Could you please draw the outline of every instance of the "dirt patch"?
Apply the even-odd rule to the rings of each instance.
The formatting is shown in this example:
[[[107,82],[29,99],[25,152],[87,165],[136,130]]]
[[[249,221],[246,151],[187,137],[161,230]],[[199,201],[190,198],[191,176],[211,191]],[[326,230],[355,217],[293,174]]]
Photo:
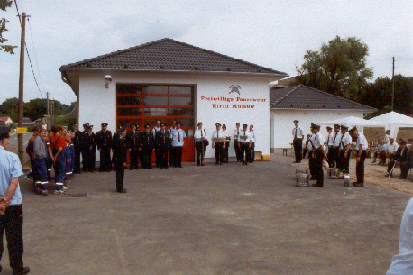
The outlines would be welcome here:
[[[377,142],[381,139],[383,139],[385,135],[385,128],[383,127],[364,127],[363,129],[363,133],[368,141],[371,142]],[[401,127],[399,130],[396,141],[398,141],[400,138],[408,142],[413,142],[413,128],[409,127]]]

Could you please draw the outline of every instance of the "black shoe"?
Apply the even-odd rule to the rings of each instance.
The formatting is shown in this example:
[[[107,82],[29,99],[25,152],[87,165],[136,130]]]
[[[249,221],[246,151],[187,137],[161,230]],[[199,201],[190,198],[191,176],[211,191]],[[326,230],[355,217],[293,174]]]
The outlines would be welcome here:
[[[323,187],[323,186],[315,184],[312,184],[312,187]]]
[[[116,192],[120,193],[127,193],[127,189],[125,188],[119,191]]]
[[[13,269],[13,275],[21,275],[28,274],[30,272],[30,268],[28,267],[23,267],[21,271],[14,271]]]
[[[364,187],[364,184],[363,183],[353,182],[353,187]]]

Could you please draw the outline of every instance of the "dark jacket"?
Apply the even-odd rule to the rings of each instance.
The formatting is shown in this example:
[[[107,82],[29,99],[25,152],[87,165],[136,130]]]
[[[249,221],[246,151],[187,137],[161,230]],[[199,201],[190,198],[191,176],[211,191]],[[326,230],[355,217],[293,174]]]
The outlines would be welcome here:
[[[133,151],[137,151],[141,147],[140,140],[140,134],[142,134],[138,131],[132,132],[134,131],[129,131],[126,135],[126,142],[129,150],[130,149]]]
[[[140,142],[142,150],[149,151],[151,151],[155,146],[155,141],[152,132],[142,132],[140,136]]]
[[[100,131],[96,133],[97,149],[104,150],[110,150],[112,147],[112,135],[111,131],[105,130],[107,131],[100,130],[102,131]]]
[[[126,139],[119,135],[117,135],[113,140],[113,159],[112,159],[116,166],[117,165],[122,165],[126,162],[128,145],[127,144]]]
[[[165,149],[169,148],[171,143],[169,137],[169,132],[165,130],[163,134],[161,129],[160,131],[156,132],[155,137],[155,147],[159,149],[160,148]]]
[[[408,160],[409,151],[407,147],[402,151],[402,148],[399,148],[398,151],[397,151],[394,159],[400,162],[407,162]]]
[[[90,134],[86,132],[85,131],[82,135],[82,140],[84,151],[86,151],[90,150],[90,147],[92,147],[92,151],[95,150],[96,150],[96,137],[95,133],[91,132]]]

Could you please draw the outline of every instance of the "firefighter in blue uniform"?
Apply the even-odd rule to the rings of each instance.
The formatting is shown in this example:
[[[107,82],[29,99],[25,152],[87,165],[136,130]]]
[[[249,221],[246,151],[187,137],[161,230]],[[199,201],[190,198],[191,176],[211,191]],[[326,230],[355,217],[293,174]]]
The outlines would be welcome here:
[[[81,173],[80,168],[80,158],[82,142],[82,132],[79,131],[78,128],[77,124],[73,125],[72,126],[72,130],[74,134],[73,141],[75,154],[74,163],[74,169],[73,173],[77,173],[79,174]]]
[[[84,155],[83,164],[83,170],[86,172],[94,172],[95,170],[96,158],[96,137],[95,133],[92,132],[93,126],[94,125],[88,125],[84,134],[82,138],[84,149],[85,157]]]
[[[140,149],[140,132],[136,129],[138,129],[139,125],[135,125],[133,124],[129,126],[133,129],[127,133],[126,136],[126,141],[128,145],[128,149],[130,152],[130,165],[129,169],[131,170],[134,169],[138,169],[140,153],[139,151]]]

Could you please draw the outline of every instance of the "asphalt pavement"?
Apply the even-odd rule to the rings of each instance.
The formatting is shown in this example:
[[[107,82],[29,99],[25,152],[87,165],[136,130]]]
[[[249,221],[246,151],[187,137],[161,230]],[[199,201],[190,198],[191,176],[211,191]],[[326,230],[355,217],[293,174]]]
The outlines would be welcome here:
[[[293,166],[272,161],[263,161],[244,166],[234,163],[217,166],[210,164],[204,167],[198,167],[193,163],[185,163],[183,168],[125,171],[125,186],[129,192],[125,194],[115,193],[115,172],[77,174],[69,184],[68,195],[42,197],[34,194],[27,179],[22,179],[24,222],[24,263],[32,269],[32,274],[264,274],[385,274],[392,257],[398,250],[398,234],[401,217],[410,196],[394,190],[368,185],[363,188],[344,188],[342,180],[326,180],[324,188],[295,187],[295,170]],[[4,274],[11,274],[7,259],[3,259]]]

